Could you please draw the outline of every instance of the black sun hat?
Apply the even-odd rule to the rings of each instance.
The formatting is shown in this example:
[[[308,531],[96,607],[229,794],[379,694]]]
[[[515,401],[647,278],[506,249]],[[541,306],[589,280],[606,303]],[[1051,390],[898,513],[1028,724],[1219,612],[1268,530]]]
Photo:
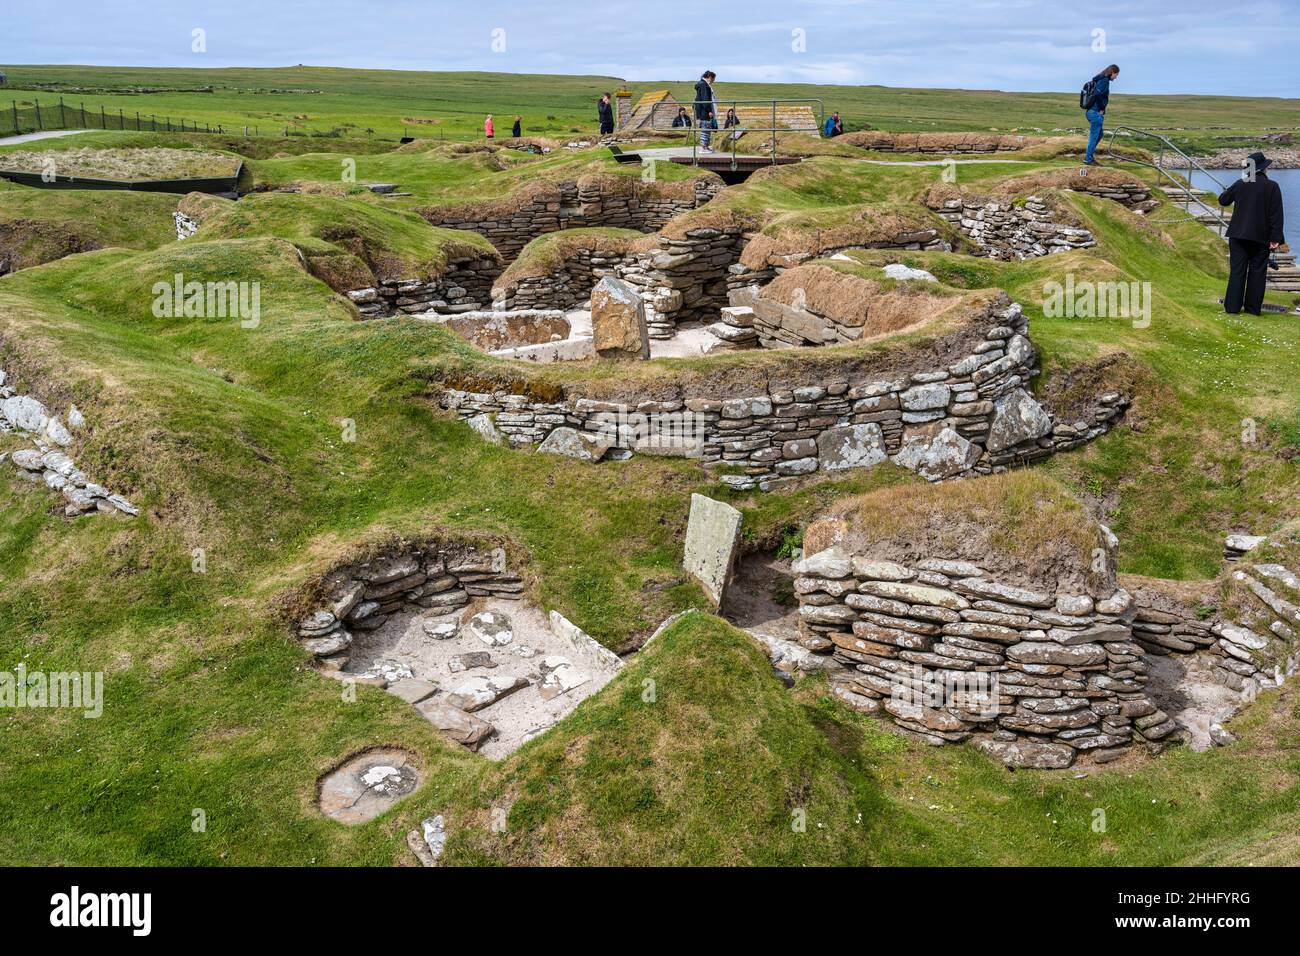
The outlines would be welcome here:
[[[1249,155],[1242,163],[1243,169],[1253,162],[1253,166],[1256,171],[1262,171],[1272,164],[1272,160],[1267,157],[1261,152],[1258,151]]]

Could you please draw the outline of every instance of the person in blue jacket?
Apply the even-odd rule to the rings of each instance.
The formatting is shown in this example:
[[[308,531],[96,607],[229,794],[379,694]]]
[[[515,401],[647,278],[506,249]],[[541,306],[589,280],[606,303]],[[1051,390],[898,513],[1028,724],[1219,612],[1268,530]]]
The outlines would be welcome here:
[[[838,112],[833,112],[826,120],[824,125],[823,134],[825,138],[831,138],[843,134],[844,130],[840,116]]]
[[[1085,158],[1085,165],[1095,165],[1095,150],[1102,137],[1104,129],[1104,118],[1109,99],[1110,85],[1120,73],[1120,68],[1116,65],[1112,64],[1092,79],[1092,95],[1087,105],[1086,113],[1090,126],[1090,133]]]

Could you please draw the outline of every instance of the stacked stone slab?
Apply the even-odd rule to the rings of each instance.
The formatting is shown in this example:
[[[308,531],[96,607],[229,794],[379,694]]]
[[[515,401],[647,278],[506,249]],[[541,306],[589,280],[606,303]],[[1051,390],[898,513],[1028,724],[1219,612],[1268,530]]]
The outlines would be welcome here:
[[[508,310],[577,308],[585,305],[595,285],[606,276],[617,276],[631,269],[638,262],[635,254],[622,255],[579,248],[572,251],[557,270],[543,275],[525,277],[508,286],[499,284],[490,291],[494,309]]]
[[[1070,191],[1079,192],[1114,201],[1140,212],[1146,212],[1158,205],[1158,201],[1154,200],[1150,188],[1145,184],[1138,181],[1115,183],[1106,183],[1097,181],[1085,176],[1072,177],[1070,183],[1067,187]]]
[[[90,513],[136,516],[140,511],[125,498],[92,481],[80,470],[66,450],[74,443],[72,431],[85,427],[84,415],[74,405],[68,410],[66,426],[59,415],[53,413],[39,400],[29,395],[19,395],[14,387],[7,384],[7,374],[0,368],[0,434],[15,433],[32,441],[35,447],[20,449],[7,456],[0,453],[0,464],[8,456],[19,478],[44,485],[49,489],[60,493],[65,501],[64,514],[70,518]]]
[[[349,663],[352,632],[374,630],[382,626],[394,612],[430,609],[453,611],[467,604],[473,597],[492,597],[516,601],[525,590],[521,578],[507,569],[505,552],[502,548],[486,549],[462,543],[404,547],[363,563],[345,565],[329,573],[321,584],[322,602],[298,622],[296,632],[304,647],[324,670],[340,671]]]
[[[466,421],[486,415],[509,443],[518,446],[540,443],[556,428],[570,428],[602,438],[624,458],[628,452],[687,455],[721,471],[719,480],[738,490],[779,488],[813,472],[869,467],[889,458],[933,481],[1000,471],[1088,442],[1109,430],[1122,416],[1129,400],[1116,391],[1099,396],[1080,420],[1060,423],[1025,390],[1038,371],[1036,351],[1028,338],[1028,324],[1020,307],[1003,299],[989,306],[974,328],[985,328],[942,359],[946,364],[883,378],[831,379],[726,398],[702,397],[660,398],[620,403],[581,397],[545,403],[505,389],[486,393],[449,388],[440,403]],[[688,435],[691,441],[665,444],[645,435],[663,423]]]
[[[457,206],[430,207],[420,210],[421,215],[432,224],[449,228],[473,231],[485,237],[508,259],[513,259],[532,238],[565,229],[597,226],[634,229],[645,232],[655,232],[676,216],[709,202],[723,185],[719,180],[696,180],[690,198],[679,198],[652,184],[615,182],[597,177],[592,179],[560,183],[486,215]]]
[[[941,134],[919,133],[899,133],[884,131],[863,131],[850,134],[844,141],[868,150],[891,152],[949,154],[972,154],[1014,151],[1042,142],[1042,138],[1019,135],[999,135],[984,133],[963,133]]]
[[[385,280],[375,287],[349,291],[345,294],[356,306],[363,318],[385,317],[400,314],[438,313],[451,314],[478,310],[491,299],[491,287],[501,272],[500,262],[485,258],[460,258],[449,262],[443,274],[428,281],[415,278]]]
[[[829,655],[846,667],[834,672],[833,691],[838,698],[859,711],[882,712],[903,729],[934,745],[976,738],[978,745],[1011,766],[1068,767],[1082,754],[1102,763],[1118,757],[1136,740],[1158,747],[1177,736],[1177,724],[1154,705],[1145,691],[1148,667],[1131,631],[1132,598],[1122,590],[1110,595],[1038,590],[1004,583],[969,561],[928,558],[905,565],[866,554],[849,554],[836,546],[798,561],[794,567],[805,649]]]
[[[930,208],[975,244],[974,254],[1000,260],[1024,260],[1096,245],[1094,237],[1084,228],[1054,221],[1057,214],[1041,197],[1029,196],[1021,206],[1012,200],[973,196],[942,200]]]
[[[697,228],[686,230],[682,237],[659,236],[657,249],[636,256],[632,262],[620,265],[615,270],[618,277],[637,287],[648,304],[647,315],[650,337],[658,339],[672,338],[679,324],[697,320],[715,321],[720,309],[728,305],[728,270],[739,258],[744,245],[743,233],[738,229]]]
[[[1194,654],[1205,656],[1213,665],[1211,673],[1223,684],[1249,700],[1262,689],[1276,687],[1295,674],[1300,662],[1300,577],[1281,564],[1240,562],[1228,575],[1227,589],[1239,597],[1235,613],[1216,600],[1217,586],[1196,607],[1163,592],[1156,582],[1141,582],[1133,588],[1136,610],[1133,625],[1134,639],[1151,655]]]
[[[757,329],[754,308],[747,306],[730,306],[720,309],[720,321],[706,327],[708,331],[720,342],[708,351],[712,352],[749,350],[760,347],[760,337]]]

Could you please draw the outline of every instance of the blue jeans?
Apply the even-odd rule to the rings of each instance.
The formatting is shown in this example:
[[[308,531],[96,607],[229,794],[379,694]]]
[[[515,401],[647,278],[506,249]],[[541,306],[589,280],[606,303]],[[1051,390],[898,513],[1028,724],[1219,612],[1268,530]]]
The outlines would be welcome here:
[[[1104,114],[1095,109],[1088,109],[1086,115],[1090,124],[1090,132],[1085,161],[1089,163],[1093,163],[1095,149],[1102,137],[1104,125]]]
[[[711,130],[717,129],[717,122],[716,118],[699,120],[700,138],[701,147],[706,149],[710,148],[711,140]]]

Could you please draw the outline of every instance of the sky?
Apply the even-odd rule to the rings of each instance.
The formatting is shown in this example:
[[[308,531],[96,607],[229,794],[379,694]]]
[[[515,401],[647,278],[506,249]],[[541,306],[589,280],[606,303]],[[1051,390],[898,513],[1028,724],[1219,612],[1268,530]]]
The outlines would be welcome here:
[[[56,5],[5,0],[0,64],[69,63],[134,66],[315,66],[604,75],[635,81],[695,79],[705,67],[717,71],[720,80],[1070,92],[1111,61],[1121,64],[1123,91],[1300,97],[1300,0],[1254,0],[1248,5],[1206,0],[1000,0],[652,0],[603,0],[599,3],[549,0],[219,0],[60,0]],[[195,29],[204,31],[206,51],[193,51]]]

